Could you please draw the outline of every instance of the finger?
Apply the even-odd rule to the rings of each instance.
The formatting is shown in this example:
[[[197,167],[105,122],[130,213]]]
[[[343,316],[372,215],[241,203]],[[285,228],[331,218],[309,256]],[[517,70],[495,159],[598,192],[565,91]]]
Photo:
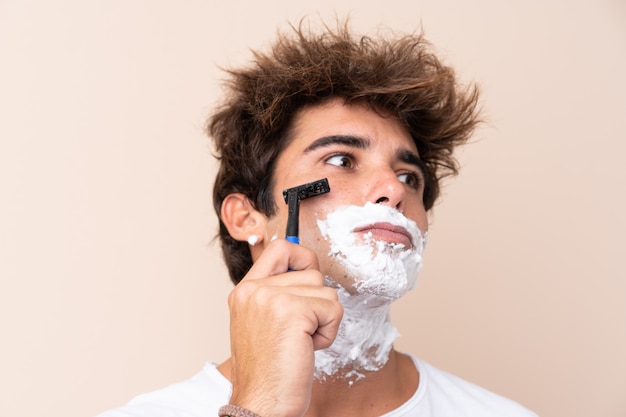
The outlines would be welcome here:
[[[338,297],[336,290],[328,287],[323,287],[323,276],[319,271],[313,270],[292,272],[261,279],[254,279],[240,282],[233,290],[229,296],[228,302],[231,307],[235,304],[243,304],[253,302],[258,305],[274,305],[277,303],[272,299],[284,294],[288,294],[295,297],[318,297],[336,301]]]
[[[263,305],[270,306],[271,313],[265,317],[275,325],[291,335],[304,334],[311,338],[308,342],[313,344],[313,350],[326,348],[332,344],[337,334],[343,314],[343,308],[337,297],[336,291],[328,287],[314,288],[307,288],[298,287],[294,288],[275,288],[271,295],[267,298],[261,295]],[[259,290],[260,294],[269,291],[266,286]],[[269,313],[268,309],[264,309],[265,313]]]
[[[241,281],[233,290],[244,291],[248,293],[252,292],[261,286],[279,287],[290,286],[313,286],[320,287],[324,285],[324,277],[322,273],[314,269],[308,269],[310,270],[296,271],[290,271],[275,275],[262,278],[258,278],[248,277]],[[248,289],[243,290],[244,287]]]
[[[244,279],[255,279],[262,278],[283,273],[289,270],[296,271],[312,269],[319,269],[319,263],[316,254],[311,250],[303,246],[294,244],[280,239],[269,243],[259,258],[254,264]]]
[[[343,307],[338,301],[325,298],[317,298],[309,300],[312,310],[315,315],[315,319],[317,326],[311,334],[314,350],[324,349],[329,347],[336,338],[343,315]]]

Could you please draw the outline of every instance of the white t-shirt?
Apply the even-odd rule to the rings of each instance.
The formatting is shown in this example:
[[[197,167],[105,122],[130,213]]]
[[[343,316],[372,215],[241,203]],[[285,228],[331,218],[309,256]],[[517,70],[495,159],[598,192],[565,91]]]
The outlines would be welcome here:
[[[419,385],[414,395],[404,405],[380,417],[538,417],[533,413],[515,402],[500,396],[434,367],[426,362],[412,358],[420,374]],[[217,370],[216,363],[205,364],[203,370],[190,379],[147,394],[140,395],[121,408],[108,411],[97,417],[217,417],[219,407],[228,403],[232,390],[232,384]]]

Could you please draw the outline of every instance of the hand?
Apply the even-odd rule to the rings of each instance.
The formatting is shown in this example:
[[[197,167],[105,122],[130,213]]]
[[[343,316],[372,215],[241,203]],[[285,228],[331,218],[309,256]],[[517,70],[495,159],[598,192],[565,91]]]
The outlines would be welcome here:
[[[270,243],[242,281],[234,288],[229,297],[231,342],[231,376],[233,384],[231,403],[248,409],[262,416],[285,416],[292,417],[304,415],[310,402],[314,368],[314,350],[329,347],[336,336],[343,312],[335,290],[324,286],[324,278],[319,269],[318,259],[314,252],[304,247],[280,239]]]

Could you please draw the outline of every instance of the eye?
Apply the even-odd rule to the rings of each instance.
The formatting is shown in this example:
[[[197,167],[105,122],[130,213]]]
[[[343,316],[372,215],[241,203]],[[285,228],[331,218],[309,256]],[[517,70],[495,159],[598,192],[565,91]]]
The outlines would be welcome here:
[[[403,183],[408,185],[410,187],[416,189],[418,189],[422,182],[421,177],[414,173],[409,173],[411,172],[407,173],[399,174],[398,177],[399,181]]]
[[[325,160],[325,163],[336,166],[340,167],[349,168],[353,168],[354,165],[352,157],[350,155],[342,154],[338,154],[332,156]]]

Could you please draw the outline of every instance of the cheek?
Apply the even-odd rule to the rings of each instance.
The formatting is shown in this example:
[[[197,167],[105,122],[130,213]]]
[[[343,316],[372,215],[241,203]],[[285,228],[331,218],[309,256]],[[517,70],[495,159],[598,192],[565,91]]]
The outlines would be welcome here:
[[[371,186],[368,182],[360,181],[353,179],[349,180],[344,178],[329,179],[329,184],[331,188],[327,201],[330,207],[338,207],[342,205],[361,205],[365,204],[367,198],[364,190],[368,190]]]
[[[300,218],[300,237],[302,243],[306,242],[311,248],[318,247],[326,242],[321,233],[317,223],[318,219],[322,219],[326,217],[326,213],[319,210],[311,210],[307,208],[305,213],[301,207]],[[321,255],[318,251],[318,256]]]
[[[271,218],[267,221],[265,232],[265,238],[266,244],[277,238],[284,238],[285,234],[286,222],[286,217],[284,221],[279,213]]]
[[[302,244],[315,251],[321,261],[326,257],[329,251],[329,243],[323,237],[318,225],[318,220],[327,218],[326,205],[308,204],[300,207],[300,240]]]
[[[428,226],[429,224],[427,215],[424,211],[416,221],[416,225],[417,223],[418,227],[422,233],[426,233],[428,230]]]
[[[404,215],[415,222],[422,233],[425,233],[428,229],[429,222],[428,221],[428,215],[423,206],[420,201],[420,203],[416,203],[416,205],[414,208],[410,209],[407,208],[404,212]]]

